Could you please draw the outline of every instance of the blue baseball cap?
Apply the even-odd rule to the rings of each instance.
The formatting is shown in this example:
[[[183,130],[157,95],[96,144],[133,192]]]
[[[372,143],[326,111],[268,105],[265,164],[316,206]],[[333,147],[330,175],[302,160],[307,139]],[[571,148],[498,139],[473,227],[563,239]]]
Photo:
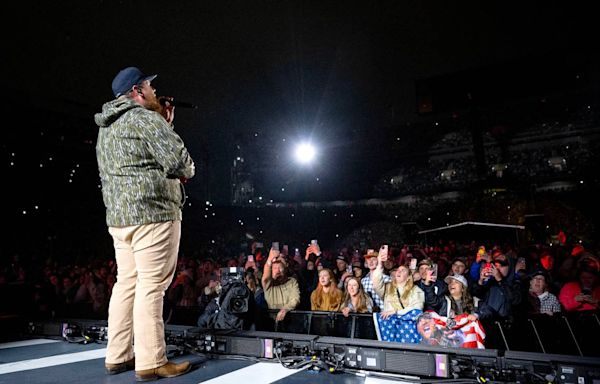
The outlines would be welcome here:
[[[157,75],[146,75],[141,72],[141,70],[136,67],[128,67],[121,70],[115,77],[112,82],[112,90],[115,97],[118,97],[128,92],[133,86],[141,83],[146,80],[151,81],[157,77]]]

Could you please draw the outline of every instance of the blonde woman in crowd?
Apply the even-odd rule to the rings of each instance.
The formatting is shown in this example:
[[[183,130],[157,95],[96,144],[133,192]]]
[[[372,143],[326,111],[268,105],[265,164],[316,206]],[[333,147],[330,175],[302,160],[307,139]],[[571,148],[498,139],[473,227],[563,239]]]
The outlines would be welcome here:
[[[384,306],[380,317],[385,320],[394,315],[403,315],[412,310],[423,310],[425,298],[422,290],[414,284],[409,268],[403,265],[390,271],[391,282],[384,283],[383,266],[388,257],[387,246],[383,246],[378,253],[378,263],[376,268],[373,272],[373,285],[376,293],[384,298]]]

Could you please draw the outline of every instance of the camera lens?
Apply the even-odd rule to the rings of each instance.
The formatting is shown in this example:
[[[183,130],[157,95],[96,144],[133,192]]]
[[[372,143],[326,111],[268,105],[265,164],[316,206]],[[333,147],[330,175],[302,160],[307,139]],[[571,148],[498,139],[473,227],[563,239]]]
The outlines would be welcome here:
[[[236,312],[240,312],[240,311],[244,310],[245,306],[245,300],[241,298],[235,298],[231,303],[232,310]]]

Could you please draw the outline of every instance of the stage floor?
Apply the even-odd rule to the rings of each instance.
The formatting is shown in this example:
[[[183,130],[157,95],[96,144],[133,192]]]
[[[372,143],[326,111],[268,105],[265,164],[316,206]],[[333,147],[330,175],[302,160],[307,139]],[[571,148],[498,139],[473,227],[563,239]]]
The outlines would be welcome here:
[[[0,344],[0,384],[17,383],[58,383],[62,384],[129,383],[135,382],[134,372],[130,371],[115,375],[106,375],[104,369],[104,360],[106,345],[102,343],[81,344],[68,342],[63,339],[39,338],[11,342]],[[251,359],[242,359],[225,356],[212,359],[192,354],[178,356],[172,359],[174,361],[189,360],[193,366],[192,371],[180,377],[159,380],[160,383],[259,384],[268,383],[375,384],[408,383],[412,381],[385,378],[347,373],[331,373],[323,371],[301,370],[287,369],[277,362],[256,362]]]

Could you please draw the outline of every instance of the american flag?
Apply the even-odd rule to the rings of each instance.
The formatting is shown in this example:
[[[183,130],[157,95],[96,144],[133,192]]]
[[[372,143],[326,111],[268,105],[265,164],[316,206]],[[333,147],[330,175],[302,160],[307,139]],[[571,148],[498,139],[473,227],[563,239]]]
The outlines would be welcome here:
[[[485,332],[479,320],[472,321],[468,320],[468,314],[462,314],[454,317],[453,319],[454,325],[450,324],[450,329],[455,330],[460,330],[464,335],[464,340],[461,346],[464,348],[475,348],[484,349]],[[440,315],[432,311],[428,311],[428,312],[434,320],[435,324],[443,328],[446,328],[448,324],[448,318]]]
[[[401,315],[395,314],[384,320],[378,312],[373,313],[376,332],[378,340],[405,343],[419,343],[422,339],[416,328],[416,320],[422,312],[421,310],[415,309]]]

